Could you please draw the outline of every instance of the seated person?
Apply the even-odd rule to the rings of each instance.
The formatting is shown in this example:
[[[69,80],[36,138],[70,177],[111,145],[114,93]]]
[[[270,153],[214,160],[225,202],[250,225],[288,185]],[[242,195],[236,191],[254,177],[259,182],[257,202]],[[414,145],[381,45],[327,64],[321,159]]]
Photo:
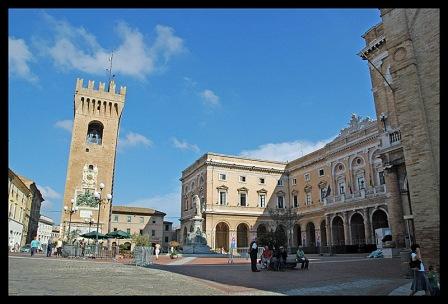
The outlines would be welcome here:
[[[297,262],[300,263],[301,263],[301,269],[308,269],[309,261],[305,256],[303,250],[302,251],[302,246],[299,246],[299,247],[296,254],[297,258]]]
[[[286,267],[287,253],[286,249],[282,246],[280,248],[280,265],[279,269],[283,271]]]
[[[269,268],[271,261],[272,256],[272,252],[267,245],[266,247],[265,245],[264,250],[261,256],[261,267],[264,268],[269,269]]]

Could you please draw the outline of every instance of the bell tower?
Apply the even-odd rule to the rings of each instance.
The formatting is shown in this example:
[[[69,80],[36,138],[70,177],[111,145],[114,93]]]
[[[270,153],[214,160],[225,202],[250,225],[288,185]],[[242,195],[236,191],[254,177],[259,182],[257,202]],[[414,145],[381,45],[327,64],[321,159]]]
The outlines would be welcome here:
[[[115,93],[116,87],[114,80],[110,80],[107,90],[104,83],[100,82],[98,88],[94,88],[94,81],[89,80],[87,87],[83,87],[83,79],[77,78],[74,99],[74,117],[72,135],[64,195],[63,208],[61,218],[61,236],[66,239],[69,228],[72,233],[77,230],[80,234],[96,230],[99,211],[99,232],[105,234],[109,229],[112,200],[107,201],[107,195],[113,193],[114,174],[116,151],[120,120],[125,101],[126,87],[120,87],[119,92]],[[101,193],[102,204],[98,204],[98,199],[95,198],[95,192]]]

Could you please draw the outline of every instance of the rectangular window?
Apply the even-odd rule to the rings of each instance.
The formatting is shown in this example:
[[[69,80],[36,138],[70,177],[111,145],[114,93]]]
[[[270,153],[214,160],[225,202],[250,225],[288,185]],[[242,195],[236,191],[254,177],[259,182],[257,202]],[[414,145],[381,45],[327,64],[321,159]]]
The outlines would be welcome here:
[[[165,236],[165,242],[169,242],[169,237],[167,236]]]
[[[220,191],[220,202],[219,200],[220,205],[226,205],[226,192],[224,191]]]
[[[143,235],[143,230],[141,228],[139,231],[140,236],[141,235]]]
[[[240,206],[246,206],[246,193],[240,193]]]
[[[361,176],[357,178],[358,188],[359,190],[364,189],[365,189],[365,181],[363,176]]]
[[[219,174],[219,180],[225,181],[226,179],[226,174]]]
[[[326,188],[321,188],[320,191],[321,201],[323,201],[323,200],[326,196]]]
[[[304,177],[305,181],[310,181],[310,175],[311,174],[307,173],[303,175],[305,176]]]
[[[306,205],[311,205],[311,193],[307,192],[309,193],[306,193]]]
[[[118,222],[119,216],[118,215],[114,215],[114,222]]]
[[[265,207],[265,201],[266,197],[265,194],[260,194],[259,198],[260,200],[259,206],[261,207]]]
[[[339,182],[339,193],[340,195],[345,194],[345,183],[343,182]]]
[[[144,217],[140,217],[140,223],[144,223]]]
[[[386,184],[385,183],[384,171],[382,171],[378,173],[379,175],[379,179],[380,185]]]
[[[295,185],[297,184],[297,180],[295,177],[292,181],[292,184]]]
[[[265,178],[259,178],[259,183],[261,184],[265,184]]]
[[[155,230],[151,230],[151,236],[155,236]]]
[[[281,179],[279,179],[277,185],[279,186],[283,186],[283,180]]]
[[[298,206],[298,199],[297,195],[294,195],[293,198],[294,208],[297,208]]]
[[[131,223],[132,219],[132,217],[131,216],[127,216],[127,222],[130,223]]]
[[[113,231],[117,231],[117,228],[113,228]]]
[[[165,231],[169,231],[169,225],[165,225]]]
[[[131,229],[129,228],[127,228],[127,233],[130,234],[131,233]]]
[[[240,182],[246,182],[246,176],[240,176]]]
[[[319,169],[319,174],[320,178],[322,176],[324,176],[324,169]]]
[[[283,196],[278,196],[277,199],[277,207],[280,208],[284,208],[283,200]]]

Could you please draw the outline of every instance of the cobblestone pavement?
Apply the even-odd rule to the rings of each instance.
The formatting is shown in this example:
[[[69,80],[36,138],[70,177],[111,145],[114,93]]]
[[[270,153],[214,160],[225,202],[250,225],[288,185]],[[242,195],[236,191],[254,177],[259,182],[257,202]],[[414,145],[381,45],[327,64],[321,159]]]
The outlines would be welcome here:
[[[16,295],[217,295],[225,293],[201,282],[185,276],[161,270],[139,267],[117,263],[98,262],[87,260],[79,260],[57,259],[41,257],[9,257],[9,295]]]
[[[399,259],[367,259],[363,256],[311,257],[310,271],[290,270],[283,272],[262,271],[257,273],[251,273],[249,262],[241,260],[234,264],[228,264],[226,258],[196,258],[192,259],[182,258],[174,261],[164,257],[146,268],[111,262],[99,262],[88,260],[57,259],[41,257],[11,257],[9,259],[9,294],[24,294],[78,295],[388,295],[410,281],[401,276]]]

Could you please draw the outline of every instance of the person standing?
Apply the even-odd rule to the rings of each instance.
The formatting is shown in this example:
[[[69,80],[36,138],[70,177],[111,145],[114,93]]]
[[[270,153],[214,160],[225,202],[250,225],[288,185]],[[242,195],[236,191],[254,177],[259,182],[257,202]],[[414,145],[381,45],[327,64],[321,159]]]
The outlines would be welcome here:
[[[158,261],[158,257],[160,252],[160,245],[158,242],[155,246],[156,261],[157,259]]]
[[[252,272],[259,272],[261,271],[257,269],[257,259],[258,249],[257,238],[254,238],[252,242],[250,243],[249,252],[251,260],[251,268]]]
[[[430,289],[429,282],[426,276],[425,271],[424,265],[422,259],[420,250],[420,246],[417,244],[413,244],[411,247],[411,267],[413,271],[413,281],[411,287],[411,291],[410,296],[412,296],[419,291],[424,290],[426,295],[430,295]]]
[[[431,290],[431,295],[434,296],[439,296],[440,294],[440,290],[439,286],[440,286],[437,272],[433,270],[435,269],[434,268],[431,264],[428,268],[429,272],[428,273],[428,280],[430,284]]]
[[[47,257],[51,257],[52,250],[53,244],[52,245],[52,240],[49,240],[47,246],[47,250],[46,255]]]
[[[58,256],[62,256],[62,251],[63,243],[61,239],[58,239],[57,242],[56,248],[57,252],[56,255]]]
[[[37,240],[37,236],[35,236],[33,240],[32,240],[30,245],[31,247],[30,253],[31,251],[31,256],[33,256],[37,251],[40,246],[40,242]]]
[[[231,242],[231,244],[228,257],[229,257],[228,262],[228,263],[232,263],[233,265],[234,261],[234,251],[236,248],[236,243],[235,238],[233,235]]]

